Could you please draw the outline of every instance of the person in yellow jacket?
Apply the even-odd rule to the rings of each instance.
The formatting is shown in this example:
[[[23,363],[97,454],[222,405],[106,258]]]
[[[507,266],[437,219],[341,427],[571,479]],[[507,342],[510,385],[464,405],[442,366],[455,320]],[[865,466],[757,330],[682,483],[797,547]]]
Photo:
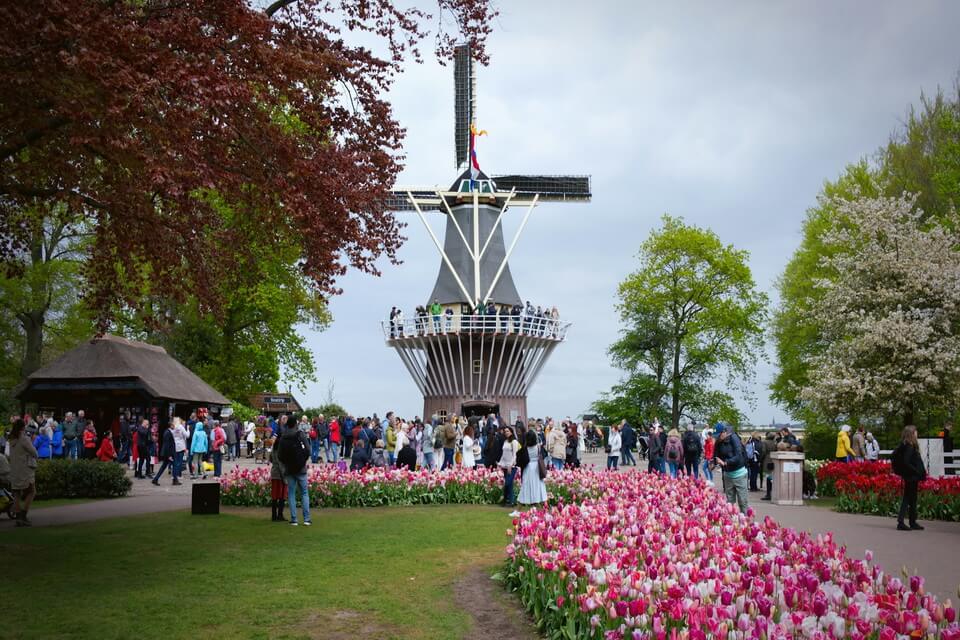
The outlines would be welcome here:
[[[849,434],[851,427],[845,423],[841,427],[837,437],[836,458],[839,461],[844,462],[848,462],[853,459],[854,453],[851,446],[851,442]]]

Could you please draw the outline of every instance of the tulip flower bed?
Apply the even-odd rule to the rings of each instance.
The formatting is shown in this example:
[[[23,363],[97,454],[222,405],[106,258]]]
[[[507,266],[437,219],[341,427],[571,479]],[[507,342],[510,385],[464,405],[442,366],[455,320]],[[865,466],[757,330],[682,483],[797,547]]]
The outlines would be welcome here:
[[[860,513],[885,516],[894,516],[898,514],[902,493],[903,482],[899,476],[889,473],[885,475],[853,475],[837,480],[836,487],[839,498],[836,505],[838,511],[850,513]],[[918,515],[920,519],[935,520],[960,521],[960,476],[947,478],[930,478],[920,483],[918,497]]]
[[[336,465],[312,465],[308,471],[308,484],[311,506],[340,508],[351,507],[394,506],[421,504],[498,504],[503,498],[503,476],[500,470],[488,470],[482,467],[471,469],[459,467],[439,472],[421,470],[414,472],[404,469],[370,468],[361,472],[339,470]],[[236,469],[221,478],[221,500],[223,504],[235,506],[270,506],[270,470],[268,466],[251,469]],[[603,474],[594,472],[551,471],[547,481],[551,500],[575,501],[598,495]],[[514,487],[519,492],[519,478]]]
[[[955,609],[924,592],[922,579],[914,575],[906,583],[873,565],[870,551],[863,560],[849,558],[829,533],[815,537],[778,526],[770,517],[758,522],[727,504],[720,493],[693,479],[672,480],[657,474],[627,473],[605,474],[595,486],[601,493],[578,504],[563,502],[549,508],[530,510],[517,517],[503,577],[508,587],[516,592],[543,632],[551,638],[636,639],[778,638],[891,639],[901,637],[960,639]]]
[[[866,476],[871,477],[892,475],[892,469],[890,463],[885,461],[873,462],[854,462],[846,463],[838,461],[831,461],[819,467],[816,472],[817,482],[817,491],[820,496],[838,496],[836,487],[838,480],[848,479],[854,476]]]

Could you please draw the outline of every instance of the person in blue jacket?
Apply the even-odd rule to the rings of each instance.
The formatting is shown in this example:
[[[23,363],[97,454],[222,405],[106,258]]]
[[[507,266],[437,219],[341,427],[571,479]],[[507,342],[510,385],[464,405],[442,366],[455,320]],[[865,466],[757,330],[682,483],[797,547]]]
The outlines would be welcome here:
[[[33,445],[37,452],[38,459],[50,459],[52,454],[51,445],[51,441],[47,434],[42,429],[34,439]]]
[[[54,422],[53,430],[53,434],[51,442],[52,458],[64,458],[64,448],[63,444],[64,440],[64,435],[61,426]]]
[[[195,424],[190,449],[191,457],[193,458],[195,467],[195,473],[191,475],[191,479],[196,479],[198,475],[202,475],[202,479],[206,479],[206,473],[203,469],[203,459],[208,452],[209,442],[203,423],[199,421]]]

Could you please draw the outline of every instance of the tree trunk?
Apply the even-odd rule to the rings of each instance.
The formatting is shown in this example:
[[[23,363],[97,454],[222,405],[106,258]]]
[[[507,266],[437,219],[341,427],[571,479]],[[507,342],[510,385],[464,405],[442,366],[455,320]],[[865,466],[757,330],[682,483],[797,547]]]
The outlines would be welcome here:
[[[41,311],[32,311],[32,312],[20,314],[20,320],[26,336],[26,342],[21,365],[21,377],[25,378],[35,371],[40,368],[42,359],[43,337],[43,329],[45,321],[45,313]]]
[[[675,428],[679,427],[680,409],[680,357],[681,343],[678,337],[674,343],[673,365],[672,388],[672,398],[671,425]]]

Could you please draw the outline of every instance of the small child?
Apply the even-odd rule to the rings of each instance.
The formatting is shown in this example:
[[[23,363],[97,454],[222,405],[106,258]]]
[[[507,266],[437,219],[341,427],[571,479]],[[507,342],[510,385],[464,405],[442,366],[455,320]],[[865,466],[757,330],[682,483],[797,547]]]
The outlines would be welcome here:
[[[371,465],[374,467],[386,467],[386,460],[384,450],[384,444],[383,440],[377,440],[371,456]]]
[[[270,454],[271,468],[271,490],[272,512],[272,521],[277,522],[281,522],[285,521],[283,513],[285,503],[288,497],[288,489],[283,477],[282,471],[278,455],[278,447],[273,447]]]

